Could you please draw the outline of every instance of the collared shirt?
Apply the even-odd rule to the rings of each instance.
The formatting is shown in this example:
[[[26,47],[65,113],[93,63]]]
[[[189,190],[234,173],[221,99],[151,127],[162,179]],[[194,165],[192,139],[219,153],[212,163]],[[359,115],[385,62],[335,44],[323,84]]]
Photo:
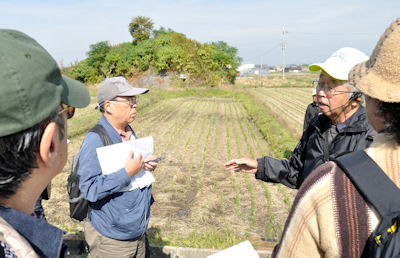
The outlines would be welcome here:
[[[15,209],[9,207],[3,204],[0,204],[0,216],[5,220],[22,236],[26,239],[35,251],[40,257],[64,257],[67,247],[63,242],[63,238],[64,232],[56,227],[49,224],[45,221],[31,216]]]
[[[114,126],[110,124],[116,131],[119,135],[121,137],[122,141],[129,141],[131,137],[133,134],[132,135],[132,130],[129,126],[129,125],[125,127],[125,129],[124,130],[120,130],[115,127]]]
[[[129,127],[128,125],[125,129],[125,131],[120,131],[119,134],[121,137],[122,141],[129,141],[132,135],[132,131]]]

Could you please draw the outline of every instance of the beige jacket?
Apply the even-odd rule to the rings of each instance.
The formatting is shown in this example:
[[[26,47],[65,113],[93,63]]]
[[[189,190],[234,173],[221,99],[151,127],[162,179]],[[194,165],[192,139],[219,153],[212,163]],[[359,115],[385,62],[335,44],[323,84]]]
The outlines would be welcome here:
[[[27,240],[23,237],[8,223],[2,218],[0,216],[0,241],[4,243],[5,243],[12,248],[15,254],[19,257],[34,258],[39,257],[33,249]]]
[[[290,213],[280,242],[274,250],[274,256],[279,257],[359,257],[369,236],[379,223],[379,216],[369,207],[344,173],[333,161],[319,167],[308,177],[299,190]],[[394,182],[399,188],[400,184],[400,148],[390,136],[384,134],[375,135],[374,143],[365,151]]]

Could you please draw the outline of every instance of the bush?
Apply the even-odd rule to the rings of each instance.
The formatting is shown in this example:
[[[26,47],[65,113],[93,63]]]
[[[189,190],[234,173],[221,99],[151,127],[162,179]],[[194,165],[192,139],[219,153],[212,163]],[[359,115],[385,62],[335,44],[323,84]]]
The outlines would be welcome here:
[[[97,82],[107,77],[116,76],[131,77],[134,71],[144,72],[150,69],[157,73],[166,72],[177,75],[184,74],[189,84],[204,84],[212,86],[216,86],[223,82],[235,83],[236,71],[241,59],[237,56],[237,49],[228,45],[222,41],[215,42],[210,44],[206,43],[202,44],[196,41],[189,39],[183,34],[177,33],[170,29],[168,30],[161,30],[155,33],[156,37],[131,43],[124,43],[114,46],[110,46],[105,40],[91,45],[88,53],[88,57],[71,68],[71,73],[74,78],[84,82]]]

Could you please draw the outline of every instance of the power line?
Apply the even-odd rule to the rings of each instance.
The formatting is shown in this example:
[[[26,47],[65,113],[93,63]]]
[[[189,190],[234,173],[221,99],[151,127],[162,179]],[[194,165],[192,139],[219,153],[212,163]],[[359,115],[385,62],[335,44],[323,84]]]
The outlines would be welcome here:
[[[257,57],[264,56],[267,54],[268,54],[277,48],[281,46],[281,42],[278,43],[264,52],[260,54],[255,55],[253,56],[247,58],[249,59],[253,59]]]
[[[263,53],[261,55],[263,56],[271,52],[277,48],[277,47],[281,46],[281,42],[279,42],[279,43],[267,50]]]
[[[297,32],[287,31],[287,33],[292,34],[296,34],[313,35],[329,35],[336,36],[340,35],[347,36],[352,35],[350,36],[359,35],[378,35],[375,33],[330,33],[312,32]]]

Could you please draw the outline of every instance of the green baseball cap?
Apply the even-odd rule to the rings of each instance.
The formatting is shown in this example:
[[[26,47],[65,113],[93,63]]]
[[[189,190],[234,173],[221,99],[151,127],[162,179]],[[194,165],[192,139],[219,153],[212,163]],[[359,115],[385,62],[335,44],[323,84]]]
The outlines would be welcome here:
[[[16,133],[29,128],[44,120],[62,103],[75,107],[80,108],[87,106],[90,102],[90,96],[88,91],[82,83],[62,75],[56,62],[42,46],[29,36],[21,32],[13,30],[0,29],[0,137]]]

